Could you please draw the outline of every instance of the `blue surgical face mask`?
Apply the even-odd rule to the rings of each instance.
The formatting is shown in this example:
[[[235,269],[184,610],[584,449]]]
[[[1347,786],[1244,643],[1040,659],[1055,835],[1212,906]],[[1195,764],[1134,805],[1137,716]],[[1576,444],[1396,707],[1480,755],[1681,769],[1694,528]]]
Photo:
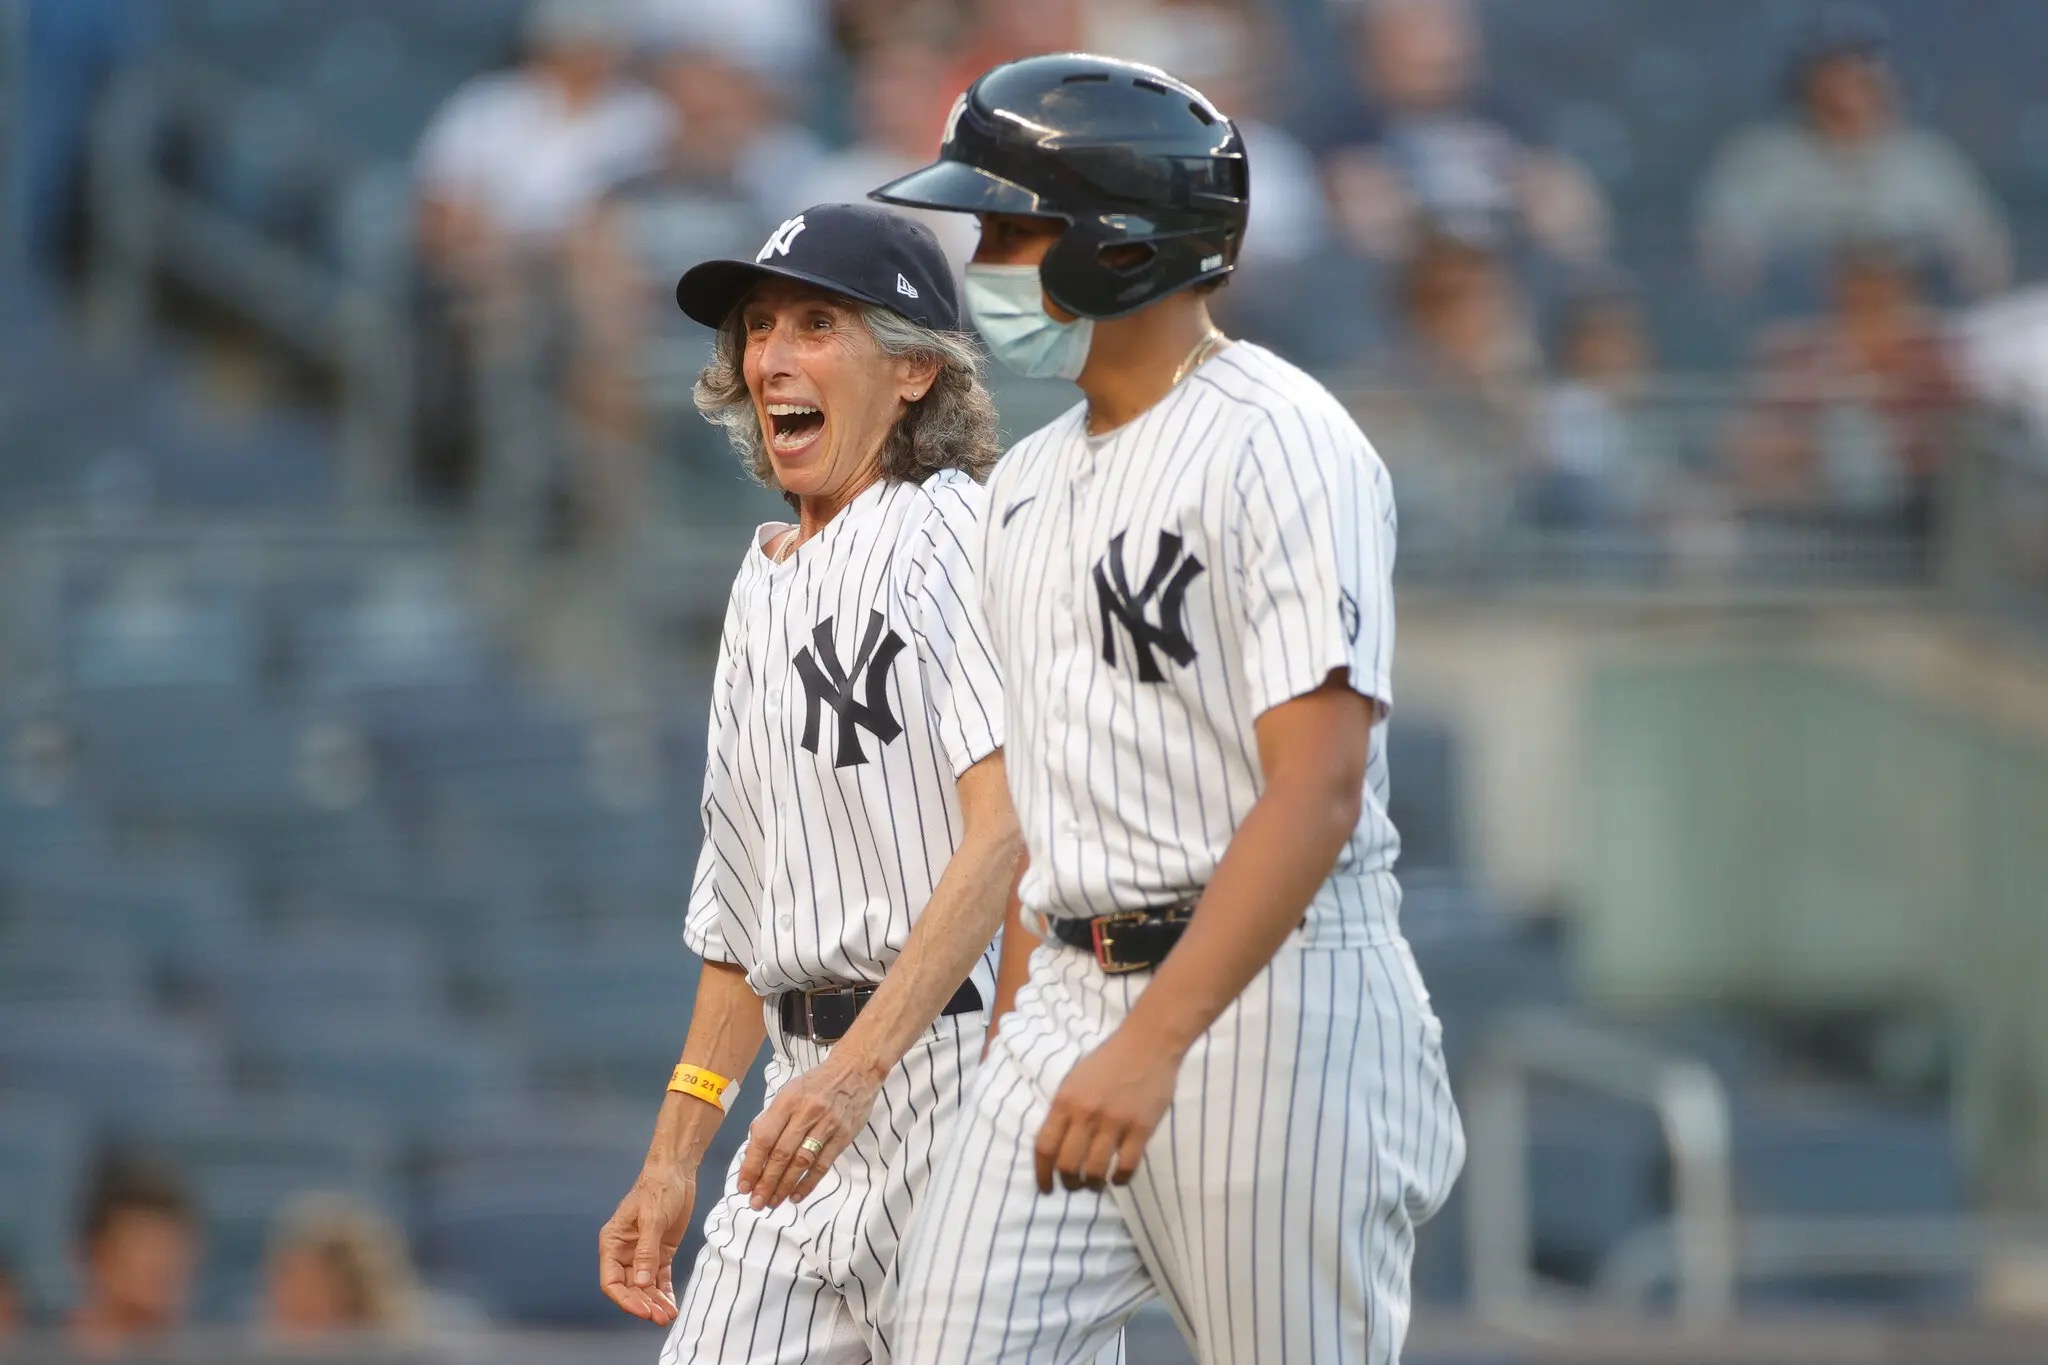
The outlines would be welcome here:
[[[1085,365],[1092,338],[1093,320],[1084,318],[1062,324],[1044,310],[1039,268],[1034,265],[1004,265],[969,263],[965,270],[965,293],[969,311],[991,353],[1007,367],[1028,378],[1077,380]]]

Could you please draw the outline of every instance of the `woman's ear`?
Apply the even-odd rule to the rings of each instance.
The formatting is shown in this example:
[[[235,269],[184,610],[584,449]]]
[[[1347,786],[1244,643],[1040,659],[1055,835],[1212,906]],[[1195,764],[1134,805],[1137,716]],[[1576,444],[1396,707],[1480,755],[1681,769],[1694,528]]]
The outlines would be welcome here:
[[[928,392],[937,377],[941,364],[937,358],[926,356],[904,357],[899,364],[899,398],[906,403],[918,402]]]

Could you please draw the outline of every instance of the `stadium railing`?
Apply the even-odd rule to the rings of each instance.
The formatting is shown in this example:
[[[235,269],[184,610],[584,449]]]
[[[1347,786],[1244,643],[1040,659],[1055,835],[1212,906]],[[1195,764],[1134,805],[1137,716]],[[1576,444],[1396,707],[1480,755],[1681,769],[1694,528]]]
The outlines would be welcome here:
[[[411,438],[411,334],[405,308],[410,262],[410,192],[401,173],[354,154],[295,100],[256,90],[186,58],[165,58],[129,69],[117,79],[95,121],[90,176],[95,242],[94,314],[98,327],[115,338],[134,341],[149,321],[156,280],[165,277],[259,327],[280,345],[340,376],[344,488],[358,505],[390,500],[396,493]],[[289,175],[241,176],[226,153],[254,127],[270,145],[264,159]],[[293,233],[263,219],[266,213],[320,226],[315,233]],[[231,203],[240,182],[250,203]]]
[[[1940,419],[1943,460],[1933,479],[1919,483],[1901,474],[1870,424],[1851,420],[1814,422],[1815,476],[1793,496],[1756,492],[1744,472],[1743,442],[1759,410],[1744,385],[1725,379],[1677,376],[1654,379],[1625,406],[1576,429],[1561,391],[1532,388],[1508,411],[1457,395],[1396,388],[1335,372],[1322,377],[1354,413],[1390,468],[1400,520],[1397,584],[1423,596],[1651,601],[1666,605],[1750,606],[1851,594],[1929,601],[1956,599],[2022,611],[2030,601],[2048,626],[2048,473],[2041,446],[1991,412],[1966,406]],[[663,492],[641,546],[688,564],[743,479],[722,437],[691,411],[689,352],[676,349],[653,359],[638,376],[652,436],[640,452]],[[991,374],[1006,439],[1013,440],[1056,415],[1076,399],[1067,385],[1021,383]],[[599,437],[560,410],[551,426],[504,419],[486,428],[520,433],[522,462],[585,459]],[[535,454],[535,431],[546,431],[554,449]]]
[[[1530,1082],[1559,1081],[1648,1106],[1658,1117],[1670,1153],[1674,1209],[1669,1232],[1678,1322],[1692,1335],[1709,1332],[1735,1313],[1736,1222],[1728,1098],[1720,1081],[1709,1067],[1563,1016],[1535,1015],[1504,1022],[1490,1035],[1462,1098],[1469,1144],[1464,1193],[1474,1312],[1483,1320],[1510,1327],[1539,1326],[1547,1320],[1541,1287],[1531,1266],[1533,1247],[1526,1141]]]

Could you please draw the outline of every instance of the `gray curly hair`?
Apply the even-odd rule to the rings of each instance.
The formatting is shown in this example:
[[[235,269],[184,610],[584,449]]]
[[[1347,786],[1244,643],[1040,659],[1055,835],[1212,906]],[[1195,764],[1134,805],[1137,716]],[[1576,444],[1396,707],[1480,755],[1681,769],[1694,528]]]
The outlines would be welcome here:
[[[887,308],[853,300],[852,310],[883,352],[892,357],[910,356],[938,362],[937,375],[922,399],[908,406],[884,441],[881,460],[883,477],[920,484],[939,469],[960,469],[982,482],[1001,453],[996,407],[982,380],[983,354],[969,334],[925,329]],[[749,475],[765,487],[778,489],[753,400],[744,377],[745,336],[741,309],[735,309],[717,332],[712,358],[701,371],[693,390],[694,405],[706,419],[724,428]]]

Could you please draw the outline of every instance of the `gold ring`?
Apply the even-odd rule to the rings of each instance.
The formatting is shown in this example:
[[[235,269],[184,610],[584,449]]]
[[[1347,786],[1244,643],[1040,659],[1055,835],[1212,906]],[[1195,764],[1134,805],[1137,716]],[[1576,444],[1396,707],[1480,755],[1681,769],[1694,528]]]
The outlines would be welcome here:
[[[824,1142],[814,1137],[806,1137],[800,1144],[800,1149],[811,1155],[815,1156],[823,1150]]]

